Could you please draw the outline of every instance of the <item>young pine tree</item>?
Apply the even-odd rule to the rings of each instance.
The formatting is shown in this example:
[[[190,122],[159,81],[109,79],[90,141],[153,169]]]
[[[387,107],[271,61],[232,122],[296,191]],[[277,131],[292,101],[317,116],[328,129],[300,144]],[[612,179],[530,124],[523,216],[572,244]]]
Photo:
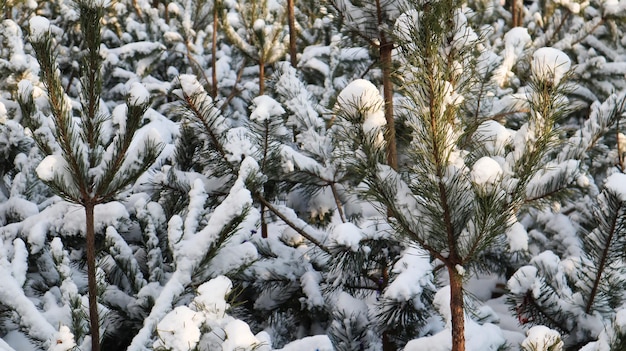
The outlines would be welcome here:
[[[150,101],[148,91],[138,83],[133,84],[128,96],[126,118],[112,136],[105,133],[109,116],[104,115],[100,106],[100,97],[102,90],[102,58],[100,54],[101,32],[101,21],[105,9],[101,3],[80,0],[77,4],[80,17],[84,47],[81,70],[81,105],[77,117],[61,83],[48,20],[42,17],[34,17],[30,22],[31,42],[41,68],[41,78],[48,91],[48,97],[54,128],[50,147],[42,150],[48,154],[37,168],[37,175],[66,201],[81,205],[84,209],[89,300],[89,317],[93,351],[100,350],[100,332],[97,297],[96,266],[96,240],[94,226],[94,207],[111,200],[127,186],[131,184],[154,162],[161,149],[153,135],[145,135],[140,141],[135,136]]]
[[[401,112],[409,131],[405,156],[400,160],[398,170],[385,163],[385,141],[383,134],[388,127],[379,111],[381,103],[373,103],[371,90],[358,81],[351,84],[340,94],[336,108],[338,119],[336,130],[341,141],[347,168],[359,176],[363,183],[360,193],[379,207],[382,215],[398,237],[426,250],[433,259],[445,267],[449,283],[449,301],[439,294],[437,299],[442,314],[450,325],[453,351],[465,351],[466,325],[464,281],[471,272],[489,269],[497,265],[492,254],[506,249],[505,234],[516,224],[519,211],[533,199],[541,199],[558,188],[557,175],[567,171],[567,167],[555,165],[558,171],[546,174],[542,169],[554,155],[549,152],[557,141],[555,123],[565,112],[563,94],[566,87],[564,76],[570,65],[570,59],[563,53],[553,48],[541,48],[534,53],[524,103],[529,108],[520,127],[514,132],[492,120],[491,111],[480,108],[490,100],[477,92],[475,88],[489,81],[499,58],[482,44],[481,33],[472,28],[466,11],[460,2],[444,0],[424,3],[413,2],[396,24],[398,50],[404,81],[400,90],[405,97]],[[410,346],[419,350],[417,342]]]

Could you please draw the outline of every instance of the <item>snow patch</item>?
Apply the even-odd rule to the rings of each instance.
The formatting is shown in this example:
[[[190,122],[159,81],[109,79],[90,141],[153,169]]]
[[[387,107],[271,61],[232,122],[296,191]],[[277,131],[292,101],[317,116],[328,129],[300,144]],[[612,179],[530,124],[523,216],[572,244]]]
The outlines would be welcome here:
[[[138,82],[133,82],[129,89],[129,94],[128,101],[130,105],[140,106],[149,103],[150,97],[150,92],[146,89],[144,85]]]
[[[522,343],[522,349],[528,351],[558,351],[562,350],[564,345],[562,340],[560,334],[556,331],[544,326],[533,326],[527,333],[527,338]]]
[[[485,156],[476,161],[472,168],[471,177],[474,183],[480,186],[484,185],[489,186],[493,185],[502,177],[503,171],[500,165],[497,161],[490,157]]]
[[[538,298],[540,294],[540,283],[537,276],[538,271],[536,267],[532,266],[525,266],[518,269],[513,276],[509,280],[507,283],[508,288],[512,294],[524,294],[528,291],[532,291],[533,297]]]
[[[528,250],[528,242],[529,238],[526,230],[522,224],[518,222],[516,222],[506,231],[506,235],[509,246],[509,249],[511,252],[524,251]]]
[[[274,351],[335,351],[331,341],[328,336],[324,335],[315,335],[296,340],[286,345],[281,349]]]
[[[156,329],[158,336],[157,341],[153,344],[154,349],[166,348],[171,351],[187,351],[195,348],[200,339],[201,333],[199,329],[202,319],[198,313],[185,306],[179,306],[166,315],[158,324]]]
[[[383,110],[384,106],[384,100],[380,94],[379,90],[370,82],[364,79],[357,79],[343,89],[337,98],[337,108],[344,114],[348,116],[353,116],[362,115],[363,131],[367,134],[374,133],[380,130],[380,128],[386,125],[386,121]]]
[[[32,41],[37,42],[43,40],[50,30],[50,22],[47,18],[40,16],[33,16],[29,21],[30,32],[30,36]]]
[[[233,320],[226,325],[224,329],[227,336],[227,338],[222,346],[222,351],[232,351],[253,350],[255,346],[260,345],[260,341],[252,333],[248,324],[240,320]]]
[[[281,116],[286,112],[279,102],[270,97],[266,95],[262,95],[257,97],[253,99],[254,109],[250,116],[250,120],[259,122],[263,122],[272,118],[270,117]]]
[[[615,173],[611,175],[606,179],[605,187],[619,198],[619,201],[626,202],[626,174],[620,173]]]
[[[360,245],[360,241],[364,236],[364,235],[361,229],[355,225],[349,222],[337,225],[332,231],[329,238],[332,243],[350,248],[354,252],[358,251]]]
[[[412,301],[416,308],[422,307],[421,296],[425,287],[430,287],[434,290],[432,282],[432,266],[427,252],[415,247],[410,247],[403,253],[401,258],[394,265],[392,272],[397,275],[385,290],[383,296],[384,298],[391,299],[398,301]]]
[[[73,349],[76,345],[73,334],[67,326],[62,325],[50,344],[48,351],[68,351]]]
[[[555,85],[558,85],[561,80],[571,67],[571,60],[565,53],[560,50],[550,47],[544,47],[535,51],[533,55],[532,68],[533,74],[539,79],[543,81],[550,82]]]
[[[36,172],[38,176],[41,180],[49,182],[54,180],[55,177],[64,175],[68,170],[68,165],[66,161],[62,156],[58,155],[49,155],[44,158],[36,168]]]

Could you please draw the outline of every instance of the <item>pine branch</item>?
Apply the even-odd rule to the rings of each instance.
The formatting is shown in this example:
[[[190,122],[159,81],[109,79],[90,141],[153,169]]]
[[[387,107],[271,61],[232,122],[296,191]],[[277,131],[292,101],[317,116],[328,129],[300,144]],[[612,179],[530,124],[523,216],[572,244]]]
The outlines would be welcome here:
[[[598,226],[585,238],[585,244],[590,250],[591,258],[595,264],[591,268],[595,273],[590,292],[587,296],[587,301],[584,308],[585,313],[590,314],[594,306],[595,301],[601,290],[601,285],[605,284],[603,277],[607,270],[611,268],[613,262],[621,258],[623,254],[623,250],[626,246],[626,241],[622,238],[625,228],[623,219],[624,209],[623,203],[615,195],[606,190],[601,196],[599,205],[594,212],[596,221]]]
[[[301,235],[323,251],[330,254],[329,248],[324,245],[303,229],[309,225],[307,224],[300,226],[291,220],[268,201],[262,196],[258,194],[255,194],[255,199],[260,202],[271,211],[285,223],[299,234]]]

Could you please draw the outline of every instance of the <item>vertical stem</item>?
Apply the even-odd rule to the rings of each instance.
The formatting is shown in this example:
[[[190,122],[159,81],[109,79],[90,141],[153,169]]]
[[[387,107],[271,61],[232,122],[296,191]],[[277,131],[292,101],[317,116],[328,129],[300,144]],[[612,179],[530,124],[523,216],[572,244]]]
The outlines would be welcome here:
[[[382,38],[380,50],[382,68],[383,90],[383,96],[385,103],[384,110],[387,126],[387,164],[397,171],[397,151],[393,100],[393,84],[391,80],[392,60],[392,53],[393,45],[391,42],[387,42],[383,34]]]
[[[218,7],[216,2],[214,2],[213,11],[213,18],[212,49],[211,59],[212,75],[212,81],[211,94],[213,99],[215,100],[217,96],[217,80],[216,63],[217,41],[218,19]]]
[[[517,3],[517,0],[511,0],[511,7],[512,23],[512,27],[516,27],[519,26]]]
[[[266,218],[265,220],[266,214],[266,210],[265,205],[262,204],[261,207],[260,211],[261,219],[261,232],[262,238],[267,238],[268,236],[268,232]]]
[[[329,184],[335,201],[335,203],[337,206],[338,213],[342,222],[342,223],[346,223],[346,219],[344,213],[341,201],[335,185],[336,183],[333,182]]]
[[[386,142],[387,140],[387,164],[397,171],[397,151],[395,131],[395,123],[393,114],[394,110],[393,105],[393,84],[391,80],[392,66],[392,60],[393,42],[389,41],[383,29],[383,25],[384,15],[381,0],[376,0],[377,17],[378,27],[381,28],[379,34],[379,39],[380,43],[379,50],[381,64],[383,85],[383,96],[385,104],[384,110],[387,127]]]
[[[264,80],[265,74],[265,67],[263,58],[260,58],[258,62],[259,66],[259,95],[264,95],[265,84]]]
[[[90,322],[90,329],[92,341],[92,347],[91,351],[100,351],[99,319],[97,305],[97,283],[96,279],[95,244],[94,213],[94,203],[89,199],[84,204],[86,219],[86,246],[88,285],[89,314]]]
[[[465,344],[464,311],[463,287],[462,276],[458,273],[454,264],[451,263],[447,265],[450,282],[450,304],[451,314],[452,336],[452,351],[465,351]]]
[[[297,36],[295,25],[294,0],[287,0],[288,23],[289,33],[289,46],[290,60],[292,67],[297,68],[297,53],[296,42]]]
[[[396,351],[396,348],[394,344],[392,343],[388,334],[388,331],[384,331],[382,334],[382,347],[383,351]]]

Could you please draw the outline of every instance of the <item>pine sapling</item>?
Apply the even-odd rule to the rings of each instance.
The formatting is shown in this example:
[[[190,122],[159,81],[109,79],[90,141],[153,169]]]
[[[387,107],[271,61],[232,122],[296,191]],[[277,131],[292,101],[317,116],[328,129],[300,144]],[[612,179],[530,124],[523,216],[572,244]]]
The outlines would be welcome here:
[[[47,89],[54,128],[54,140],[51,148],[42,148],[44,152],[54,150],[53,154],[48,154],[37,169],[38,176],[64,200],[84,206],[89,305],[90,330],[92,341],[92,351],[100,351],[100,325],[98,313],[96,272],[96,235],[94,225],[94,211],[97,205],[111,200],[124,189],[135,181],[154,161],[162,148],[152,135],[136,142],[137,146],[131,147],[134,135],[141,125],[143,115],[150,103],[148,92],[138,83],[133,84],[128,98],[126,123],[112,139],[107,140],[101,133],[108,116],[102,114],[99,103],[102,90],[102,57],[100,53],[101,31],[101,22],[105,9],[102,4],[89,1],[78,1],[77,6],[79,11],[83,36],[84,54],[82,62],[80,123],[75,119],[70,100],[62,86],[48,20],[42,17],[35,17],[30,21],[31,41],[41,68],[41,77]]]

